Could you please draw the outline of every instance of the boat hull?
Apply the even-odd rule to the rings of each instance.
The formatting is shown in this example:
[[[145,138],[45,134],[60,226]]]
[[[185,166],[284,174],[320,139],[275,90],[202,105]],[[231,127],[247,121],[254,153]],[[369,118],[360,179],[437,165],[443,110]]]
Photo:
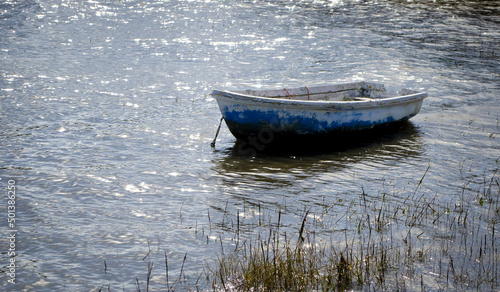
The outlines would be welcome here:
[[[245,139],[253,135],[258,135],[262,139],[270,139],[275,136],[304,136],[327,135],[342,132],[349,132],[369,129],[395,122],[405,121],[416,115],[420,110],[426,94],[413,92],[407,95],[388,98],[377,98],[360,101],[318,101],[260,97],[245,95],[240,93],[216,91],[212,92],[217,101],[222,114],[229,129],[236,138]],[[359,87],[368,86],[364,83],[356,85]]]

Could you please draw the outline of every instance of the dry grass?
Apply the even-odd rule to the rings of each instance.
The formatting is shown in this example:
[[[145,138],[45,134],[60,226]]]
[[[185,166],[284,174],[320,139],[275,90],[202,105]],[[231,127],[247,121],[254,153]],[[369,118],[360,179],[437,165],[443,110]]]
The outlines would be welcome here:
[[[424,194],[419,194],[419,189],[425,176],[419,182],[414,192],[410,193],[404,201],[387,203],[384,194],[380,203],[372,206],[367,202],[367,195],[363,190],[357,203],[363,210],[362,214],[351,209],[345,214],[335,216],[344,219],[347,226],[351,227],[337,233],[328,240],[316,236],[317,223],[310,219],[326,214],[312,214],[305,212],[300,226],[293,235],[279,230],[284,228],[280,222],[281,212],[277,213],[278,222],[267,222],[269,232],[253,240],[239,241],[231,252],[222,251],[217,260],[208,267],[207,276],[214,290],[235,291],[309,291],[386,290],[422,291],[429,290],[481,290],[491,291],[500,289],[499,269],[500,257],[497,225],[500,221],[500,183],[496,169],[490,178],[486,179],[475,189],[469,188],[469,183],[464,184],[459,202],[445,204],[437,203],[436,196],[429,198]],[[335,229],[339,224],[339,220],[321,220],[336,226],[322,226],[323,229]]]

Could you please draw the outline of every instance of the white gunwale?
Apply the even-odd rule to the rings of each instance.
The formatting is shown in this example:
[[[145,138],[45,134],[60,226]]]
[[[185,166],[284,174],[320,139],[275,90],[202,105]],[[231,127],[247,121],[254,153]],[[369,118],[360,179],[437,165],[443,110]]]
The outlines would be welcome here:
[[[314,110],[332,110],[372,108],[388,106],[392,106],[425,98],[428,94],[405,89],[401,90],[403,95],[388,97],[363,98],[362,100],[353,100],[349,101],[339,100],[307,100],[308,97],[313,97],[317,95],[338,95],[339,93],[363,89],[385,92],[383,85],[365,82],[359,82],[340,85],[309,87],[303,87],[290,89],[272,90],[251,90],[239,91],[213,90],[212,95],[222,99],[236,101],[242,104],[250,104],[261,103],[271,107],[288,108],[298,108]]]

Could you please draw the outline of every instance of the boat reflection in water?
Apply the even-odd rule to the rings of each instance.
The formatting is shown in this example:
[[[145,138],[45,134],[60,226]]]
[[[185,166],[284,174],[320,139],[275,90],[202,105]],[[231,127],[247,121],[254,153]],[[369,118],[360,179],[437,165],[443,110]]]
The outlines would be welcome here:
[[[328,140],[324,137],[289,141],[280,140],[275,143],[252,145],[246,140],[237,140],[232,148],[225,149],[226,157],[220,160],[214,161],[214,170],[222,181],[221,185],[240,194],[247,192],[246,197],[255,194],[264,195],[277,188],[290,187],[290,193],[299,193],[303,191],[302,187],[296,189],[292,186],[306,180],[336,182],[331,176],[337,176],[339,181],[344,181],[350,175],[343,171],[353,167],[373,167],[376,172],[383,172],[392,164],[418,160],[413,158],[420,156],[423,152],[420,130],[409,121],[392,124],[386,127],[356,132],[356,134],[345,134],[332,136]]]

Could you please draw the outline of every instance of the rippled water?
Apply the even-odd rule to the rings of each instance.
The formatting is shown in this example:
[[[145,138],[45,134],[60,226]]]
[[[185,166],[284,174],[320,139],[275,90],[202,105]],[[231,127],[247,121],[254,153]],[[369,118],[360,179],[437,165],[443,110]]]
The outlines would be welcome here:
[[[365,190],[376,203],[379,191],[389,194],[391,202],[404,200],[409,189],[413,190],[430,165],[421,190],[443,202],[455,202],[464,182],[488,177],[498,167],[500,130],[499,126],[500,54],[500,6],[494,1],[272,1],[125,1],[11,0],[0,3],[0,183],[4,192],[1,215],[3,235],[10,232],[7,222],[7,180],[14,180],[17,188],[16,199],[16,287],[7,282],[8,238],[2,235],[2,289],[34,291],[89,291],[108,284],[115,289],[134,290],[136,277],[144,281],[149,259],[161,267],[165,252],[169,254],[169,269],[177,274],[187,253],[184,267],[188,282],[193,286],[206,263],[215,258],[227,225],[221,224],[227,211],[255,209],[254,215],[261,209],[286,211],[284,224],[296,229],[304,208],[337,201],[332,208],[341,213],[349,204],[349,198]],[[359,80],[378,81],[390,89],[411,88],[430,93],[419,115],[397,129],[339,149],[295,149],[250,157],[239,154],[231,133],[223,126],[215,149],[209,147],[221,116],[214,99],[208,94],[214,89],[276,88],[349,82]],[[160,284],[163,276],[159,271],[152,280]],[[248,227],[248,237],[257,232]]]

